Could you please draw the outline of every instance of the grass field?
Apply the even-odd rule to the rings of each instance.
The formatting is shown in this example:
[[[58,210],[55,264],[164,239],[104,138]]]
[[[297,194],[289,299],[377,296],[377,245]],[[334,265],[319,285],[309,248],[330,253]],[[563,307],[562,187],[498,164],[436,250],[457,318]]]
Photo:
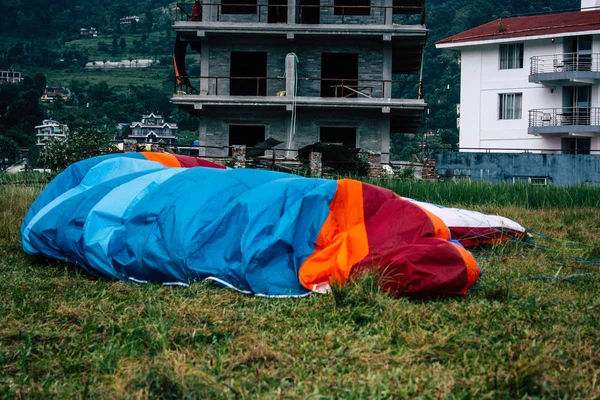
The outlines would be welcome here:
[[[441,204],[448,190],[464,199],[451,204],[512,217],[537,232],[533,242],[476,249],[484,273],[479,283],[466,297],[420,301],[391,298],[373,288],[369,277],[329,295],[317,295],[302,299],[271,299],[255,298],[207,284],[196,284],[186,288],[99,281],[73,266],[51,260],[27,257],[20,248],[19,224],[42,185],[0,184],[0,398],[291,398],[314,399],[359,398],[600,398],[600,227],[600,209],[589,202],[600,197],[599,189],[575,189],[516,187],[504,197],[505,187],[426,185],[428,197]],[[395,186],[400,194],[415,197],[423,187],[411,182],[413,193],[405,193],[407,187]],[[551,203],[542,199],[569,199]]]
[[[113,35],[100,35],[96,37],[88,37],[69,41],[65,43],[65,47],[85,51],[91,61],[96,60],[101,60],[107,57],[110,59],[120,60],[119,56],[112,57],[109,52],[99,51],[98,44],[103,41],[110,48],[112,48]],[[156,54],[151,52],[137,52],[133,47],[134,41],[142,41],[142,33],[135,34],[125,33],[118,35],[118,39],[125,39],[127,46],[126,55],[122,56],[122,59],[127,59],[128,55],[137,58],[144,59],[153,59],[155,55],[162,56],[171,54],[160,52]],[[154,32],[146,34],[148,43],[156,41],[160,41],[171,40],[166,38],[164,32]]]
[[[169,81],[169,72],[173,66],[155,66],[147,68],[130,68],[108,69],[51,69],[47,68],[43,69],[39,68],[29,71],[25,71],[25,74],[43,73],[46,77],[49,86],[64,87],[69,87],[72,80],[87,81],[92,85],[104,81],[111,87],[126,88],[130,85],[139,86],[147,85],[161,90],[165,84],[172,86],[172,82]]]

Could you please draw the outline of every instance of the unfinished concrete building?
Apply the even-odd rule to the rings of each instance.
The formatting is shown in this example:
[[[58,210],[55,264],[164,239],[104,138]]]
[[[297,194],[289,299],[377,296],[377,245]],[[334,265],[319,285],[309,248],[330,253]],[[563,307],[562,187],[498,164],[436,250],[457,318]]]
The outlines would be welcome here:
[[[368,151],[381,152],[383,163],[389,158],[390,133],[414,133],[419,126],[424,107],[421,77],[423,54],[427,33],[424,23],[424,0],[205,0],[201,5],[178,4],[174,28],[177,34],[175,47],[176,81],[172,103],[200,119],[199,138],[201,156],[223,156],[227,146],[236,145],[252,146],[268,138],[282,141],[280,148],[297,149],[316,142],[341,143]],[[191,61],[198,58],[196,52],[200,53],[199,64],[192,67]]]

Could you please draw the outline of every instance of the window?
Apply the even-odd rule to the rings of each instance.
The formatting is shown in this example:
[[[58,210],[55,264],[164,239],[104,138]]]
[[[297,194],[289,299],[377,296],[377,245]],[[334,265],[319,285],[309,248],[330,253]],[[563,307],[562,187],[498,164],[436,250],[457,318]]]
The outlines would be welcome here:
[[[221,0],[221,14],[257,14],[257,0]]]
[[[320,127],[320,143],[332,143],[341,144],[352,148],[356,148],[356,127]]]
[[[287,23],[287,0],[269,0],[268,5],[268,23]]]
[[[500,69],[516,69],[523,68],[523,42],[518,44],[512,44],[500,45]]]
[[[230,96],[266,96],[267,52],[231,52],[230,69]]]
[[[370,0],[335,0],[334,15],[370,15]]]
[[[590,154],[591,148],[591,138],[562,138],[561,141],[562,150],[564,154]]]
[[[513,183],[518,184],[544,185],[548,185],[548,178],[546,177],[524,176],[513,176]]]
[[[499,94],[499,119],[501,120],[522,119],[522,93],[507,93],[505,94]]]
[[[265,139],[265,125],[229,125],[229,146],[240,145],[244,145],[251,148],[264,141]],[[264,155],[263,151],[258,155]],[[231,150],[232,150],[230,146],[230,155],[232,155]]]
[[[357,97],[358,83],[358,70],[359,66],[358,53],[322,53],[321,76],[321,97]]]

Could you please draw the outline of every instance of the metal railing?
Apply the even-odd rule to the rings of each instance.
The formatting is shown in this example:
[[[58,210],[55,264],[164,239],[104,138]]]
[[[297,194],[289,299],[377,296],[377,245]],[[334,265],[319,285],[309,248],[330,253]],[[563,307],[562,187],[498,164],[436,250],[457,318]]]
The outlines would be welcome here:
[[[297,95],[307,97],[324,97],[347,98],[353,97],[366,98],[415,98],[419,100],[423,98],[423,81],[417,80],[374,80],[327,78],[298,78]],[[174,79],[174,94],[181,95],[192,95],[199,94],[215,96],[221,95],[226,96],[244,95],[249,96],[286,96],[286,77],[231,77],[181,76]],[[235,82],[243,84],[244,88],[235,87]],[[323,92],[324,87],[331,89],[328,94]],[[398,92],[401,96],[392,96]],[[243,89],[241,93],[239,89]]]
[[[571,53],[564,53],[566,54],[543,55],[531,57],[530,74],[551,73],[555,73],[573,71],[587,71],[600,72],[600,54],[598,53],[591,54]]]
[[[191,76],[181,76],[174,79],[174,93],[179,95],[196,94],[200,94],[216,96],[220,95],[227,96],[235,96],[239,95],[246,96],[283,96],[285,92],[286,77],[243,77]]]
[[[600,126],[600,107],[564,107],[562,108],[556,108],[534,109],[529,111],[529,127],[560,126],[572,126],[576,125],[583,126]]]
[[[313,24],[306,15],[316,8],[318,14],[321,9],[332,9],[332,15],[340,18],[342,24],[348,23],[355,23],[358,21],[353,17],[376,17],[381,18],[381,24],[385,24],[387,20],[391,21],[391,15],[396,14],[421,14],[421,24],[425,25],[425,7],[418,5],[376,6],[334,6],[312,5],[296,5],[296,23],[301,24]],[[284,14],[283,18],[276,18],[275,23],[290,23],[287,19],[287,4],[283,5],[278,5],[258,4],[254,5],[244,4],[233,4],[205,3],[201,5],[203,9],[202,14],[203,16],[212,11],[212,8],[216,8],[216,21],[219,22],[226,19],[230,22],[235,22],[235,15],[256,15],[256,20],[251,22],[269,23],[268,12],[263,11],[275,9],[275,13]],[[195,3],[177,3],[175,9],[175,21],[192,21],[192,9]],[[238,7],[238,11],[234,12],[223,12],[223,7],[227,11],[232,11],[231,7]],[[373,10],[380,11],[379,15],[373,15]],[[200,21],[207,21],[206,16]],[[350,21],[346,21],[348,17],[352,17]],[[224,18],[224,16],[234,16],[229,18]]]

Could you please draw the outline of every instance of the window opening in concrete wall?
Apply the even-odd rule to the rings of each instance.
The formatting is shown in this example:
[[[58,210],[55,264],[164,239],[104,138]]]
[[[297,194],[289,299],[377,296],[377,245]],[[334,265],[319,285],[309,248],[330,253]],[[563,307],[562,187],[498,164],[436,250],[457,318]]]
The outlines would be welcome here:
[[[322,53],[321,78],[321,97],[357,97],[358,83],[358,53]]]
[[[334,5],[334,15],[370,15],[370,0],[335,0]]]
[[[249,148],[253,147],[259,143],[265,140],[265,125],[229,125],[229,146],[238,145],[244,145]],[[263,151],[260,155],[264,155]],[[230,155],[232,155],[230,148]]]
[[[268,5],[268,23],[287,23],[287,0],[269,0]]]
[[[320,24],[320,0],[299,0],[298,4],[297,15],[298,23],[303,24]]]
[[[561,138],[561,147],[564,154],[590,154],[591,146],[591,138]]]
[[[267,52],[231,52],[230,77],[230,96],[266,96],[267,55]]]
[[[331,143],[342,144],[356,149],[356,127],[320,127],[320,143]]]
[[[221,14],[257,14],[257,0],[221,0]]]

